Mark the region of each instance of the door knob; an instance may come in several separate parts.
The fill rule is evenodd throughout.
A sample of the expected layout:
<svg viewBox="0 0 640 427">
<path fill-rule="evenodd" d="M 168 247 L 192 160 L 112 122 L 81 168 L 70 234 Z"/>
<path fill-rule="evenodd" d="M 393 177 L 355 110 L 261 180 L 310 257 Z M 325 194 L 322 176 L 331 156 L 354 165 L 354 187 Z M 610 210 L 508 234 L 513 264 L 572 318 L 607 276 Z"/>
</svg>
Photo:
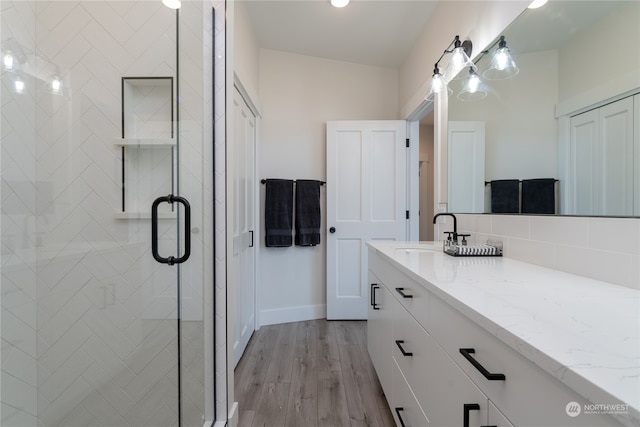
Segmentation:
<svg viewBox="0 0 640 427">
<path fill-rule="evenodd" d="M 330 233 L 334 233 L 336 232 L 336 228 L 334 227 L 330 227 L 329 231 Z"/>
</svg>

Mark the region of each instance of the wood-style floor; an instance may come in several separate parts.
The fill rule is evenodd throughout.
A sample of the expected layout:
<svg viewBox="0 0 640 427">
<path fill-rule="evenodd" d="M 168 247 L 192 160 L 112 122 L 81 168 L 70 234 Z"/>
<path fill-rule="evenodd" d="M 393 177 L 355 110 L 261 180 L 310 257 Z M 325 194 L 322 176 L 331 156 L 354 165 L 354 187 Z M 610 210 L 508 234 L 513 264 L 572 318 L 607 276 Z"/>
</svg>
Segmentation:
<svg viewBox="0 0 640 427">
<path fill-rule="evenodd" d="M 395 426 L 393 419 L 367 351 L 365 321 L 336 321 L 315 320 L 285 324 L 266 326 L 255 332 L 235 370 L 235 400 L 239 402 L 239 427 L 269 426 L 276 427 L 390 427 Z"/>
</svg>

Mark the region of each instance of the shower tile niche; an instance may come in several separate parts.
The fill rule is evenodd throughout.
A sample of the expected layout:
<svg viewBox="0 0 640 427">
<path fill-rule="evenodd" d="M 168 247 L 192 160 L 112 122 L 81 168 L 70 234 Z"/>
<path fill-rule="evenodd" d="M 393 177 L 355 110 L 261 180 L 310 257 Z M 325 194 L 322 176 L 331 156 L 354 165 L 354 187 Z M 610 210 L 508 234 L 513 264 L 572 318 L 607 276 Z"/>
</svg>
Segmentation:
<svg viewBox="0 0 640 427">
<path fill-rule="evenodd" d="M 152 203 L 157 197 L 173 194 L 175 172 L 175 147 L 173 77 L 122 77 L 122 137 L 115 142 L 121 149 L 122 167 L 121 171 L 122 190 L 120 210 L 115 214 L 118 219 L 145 219 L 151 217 L 150 210 Z M 159 218 L 173 218 L 172 205 L 162 203 L 159 208 Z"/>
</svg>

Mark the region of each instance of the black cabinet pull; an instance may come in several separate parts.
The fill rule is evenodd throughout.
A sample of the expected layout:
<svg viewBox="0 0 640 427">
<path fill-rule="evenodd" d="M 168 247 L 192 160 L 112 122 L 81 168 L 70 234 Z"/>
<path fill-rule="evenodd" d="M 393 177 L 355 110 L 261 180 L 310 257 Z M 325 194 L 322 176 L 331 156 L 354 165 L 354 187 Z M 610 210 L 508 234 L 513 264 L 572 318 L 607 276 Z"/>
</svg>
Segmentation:
<svg viewBox="0 0 640 427">
<path fill-rule="evenodd" d="M 464 404 L 463 406 L 464 410 L 463 421 L 463 427 L 469 427 L 469 414 L 471 410 L 480 410 L 480 406 L 481 405 L 473 403 L 475 404 Z"/>
<path fill-rule="evenodd" d="M 410 357 L 414 355 L 412 354 L 414 353 L 405 351 L 405 350 L 402 346 L 403 343 L 404 345 L 404 340 L 395 340 L 396 345 L 397 345 L 401 352 L 403 356 L 408 357 Z"/>
<path fill-rule="evenodd" d="M 189 258 L 191 246 L 190 237 L 190 203 L 184 198 L 179 196 L 170 195 L 159 197 L 153 201 L 151 210 L 152 218 L 152 255 L 156 261 L 170 265 L 183 263 Z M 158 248 L 158 208 L 159 204 L 165 202 L 172 204 L 177 201 L 184 206 L 185 216 L 184 222 L 185 230 L 184 236 L 185 242 L 185 251 L 183 255 L 177 258 L 172 256 L 166 257 L 166 258 L 159 255 Z"/>
<path fill-rule="evenodd" d="M 504 374 L 496 373 L 491 373 L 485 368 L 474 358 L 470 355 L 475 353 L 475 349 L 471 348 L 461 348 L 459 350 L 462 355 L 488 380 L 496 381 L 497 380 L 504 381 L 506 378 Z"/>
<path fill-rule="evenodd" d="M 371 305 L 374 311 L 375 310 L 380 310 L 379 304 L 376 303 L 376 300 L 375 295 L 376 297 L 375 290 L 380 288 L 379 287 L 377 284 L 373 284 L 372 282 L 371 287 Z"/>
<path fill-rule="evenodd" d="M 402 427 L 409 427 L 407 426 L 406 426 L 403 419 L 401 415 L 401 412 L 405 409 L 402 407 L 396 407 L 395 410 L 397 416 L 400 422 L 401 426 Z"/>
<path fill-rule="evenodd" d="M 397 287 L 399 288 L 395 288 L 396 292 L 400 294 L 403 298 L 413 298 L 413 295 L 403 293 L 405 289 L 401 287 Z"/>
</svg>

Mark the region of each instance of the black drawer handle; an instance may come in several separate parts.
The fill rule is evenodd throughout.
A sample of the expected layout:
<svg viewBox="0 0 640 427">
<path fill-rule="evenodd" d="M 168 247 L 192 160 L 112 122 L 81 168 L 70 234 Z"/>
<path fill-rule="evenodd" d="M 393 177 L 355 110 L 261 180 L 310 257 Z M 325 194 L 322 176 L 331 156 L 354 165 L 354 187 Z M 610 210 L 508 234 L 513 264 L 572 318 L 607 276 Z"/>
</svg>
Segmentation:
<svg viewBox="0 0 640 427">
<path fill-rule="evenodd" d="M 374 311 L 375 310 L 380 310 L 379 304 L 376 303 L 376 298 L 375 290 L 378 289 L 379 289 L 379 285 L 371 283 L 371 305 Z"/>
<path fill-rule="evenodd" d="M 480 410 L 480 406 L 481 405 L 473 403 L 475 404 L 464 404 L 463 407 L 464 412 L 463 419 L 463 427 L 469 427 L 469 414 L 471 410 Z"/>
<path fill-rule="evenodd" d="M 403 298 L 413 298 L 413 295 L 403 293 L 405 289 L 401 287 L 397 287 L 399 288 L 395 288 L 396 292 L 400 294 Z"/>
<path fill-rule="evenodd" d="M 401 415 L 401 411 L 402 411 L 405 409 L 401 407 L 396 407 L 395 410 L 397 416 L 400 422 L 401 426 L 402 427 L 409 427 L 407 426 L 406 426 L 403 419 Z"/>
<path fill-rule="evenodd" d="M 408 352 L 403 348 L 402 344 L 404 344 L 404 340 L 395 340 L 396 345 L 397 345 L 401 352 L 403 356 L 408 357 L 414 356 L 412 352 Z"/>
<path fill-rule="evenodd" d="M 461 348 L 459 350 L 462 355 L 488 380 L 496 381 L 497 380 L 504 381 L 506 378 L 504 374 L 495 373 L 491 373 L 485 368 L 474 358 L 470 355 L 475 353 L 475 349 L 471 348 Z"/>
</svg>

